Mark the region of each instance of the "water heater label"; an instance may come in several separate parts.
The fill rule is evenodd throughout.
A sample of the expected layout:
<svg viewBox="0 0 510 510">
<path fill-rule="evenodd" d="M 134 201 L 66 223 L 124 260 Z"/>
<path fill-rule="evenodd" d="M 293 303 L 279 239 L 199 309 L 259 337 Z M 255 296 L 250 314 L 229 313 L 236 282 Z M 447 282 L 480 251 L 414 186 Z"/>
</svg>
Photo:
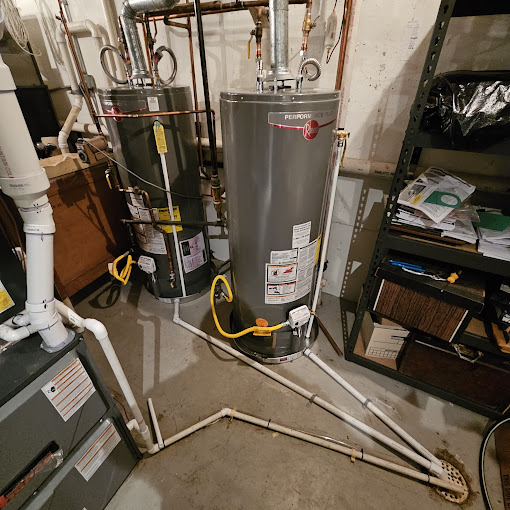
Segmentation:
<svg viewBox="0 0 510 510">
<path fill-rule="evenodd" d="M 200 232 L 199 234 L 187 240 L 180 242 L 181 254 L 185 273 L 191 272 L 207 263 L 207 257 L 203 232 Z"/>
<path fill-rule="evenodd" d="M 292 264 L 266 264 L 266 279 L 267 283 L 282 283 L 296 281 L 297 277 L 297 263 Z"/>
<path fill-rule="evenodd" d="M 319 244 L 319 238 L 302 246 L 297 249 L 282 251 L 271 251 L 271 263 L 265 265 L 265 304 L 281 304 L 293 302 L 307 295 L 311 290 L 314 272 L 317 261 L 317 252 Z M 276 260 L 281 260 L 288 257 L 290 262 L 277 264 L 272 262 Z"/>
<path fill-rule="evenodd" d="M 156 112 L 160 110 L 158 97 L 156 96 L 150 96 L 148 97 L 147 98 L 147 102 L 148 110 L 151 112 Z"/>
<path fill-rule="evenodd" d="M 292 239 L 292 248 L 299 248 L 308 245 L 310 241 L 311 225 L 311 221 L 305 223 L 296 225 L 293 226 Z"/>
<path fill-rule="evenodd" d="M 337 117 L 337 110 L 329 110 L 325 111 L 290 112 L 268 112 L 268 125 L 282 129 L 287 129 L 301 131 L 305 140 L 313 140 L 318 134 L 320 129 L 334 123 Z"/>
<path fill-rule="evenodd" d="M 297 262 L 298 250 L 296 249 L 291 249 L 293 250 L 271 251 L 270 258 L 270 263 L 275 264 L 290 263 Z"/>
</svg>

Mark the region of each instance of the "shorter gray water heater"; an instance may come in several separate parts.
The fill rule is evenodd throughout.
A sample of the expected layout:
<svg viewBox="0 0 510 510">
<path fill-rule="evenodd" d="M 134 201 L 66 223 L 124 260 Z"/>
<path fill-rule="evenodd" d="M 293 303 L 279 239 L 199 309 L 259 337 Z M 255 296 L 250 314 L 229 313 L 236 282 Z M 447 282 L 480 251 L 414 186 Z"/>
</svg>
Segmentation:
<svg viewBox="0 0 510 510">
<path fill-rule="evenodd" d="M 164 134 L 167 150 L 163 155 L 168 173 L 173 209 L 174 220 L 191 222 L 196 221 L 205 222 L 205 213 L 201 193 L 196 137 L 192 115 L 187 114 L 164 116 L 156 112 L 172 112 L 193 110 L 190 87 L 155 87 L 137 88 L 120 87 L 99 91 L 103 112 L 113 114 L 153 114 L 136 118 L 106 117 L 115 159 L 142 178 L 137 178 L 119 166 L 120 183 L 124 189 L 139 189 L 147 193 L 125 193 L 132 220 L 151 221 L 151 215 L 157 220 L 170 220 L 171 218 L 161 157 L 156 146 L 154 126 L 156 121 Z M 210 282 L 209 244 L 205 227 L 176 226 L 185 290 L 181 284 L 181 277 L 172 228 L 168 225 L 135 224 L 134 228 L 144 267 L 149 274 L 148 289 L 159 298 L 175 298 L 195 294 L 207 287 Z"/>
</svg>

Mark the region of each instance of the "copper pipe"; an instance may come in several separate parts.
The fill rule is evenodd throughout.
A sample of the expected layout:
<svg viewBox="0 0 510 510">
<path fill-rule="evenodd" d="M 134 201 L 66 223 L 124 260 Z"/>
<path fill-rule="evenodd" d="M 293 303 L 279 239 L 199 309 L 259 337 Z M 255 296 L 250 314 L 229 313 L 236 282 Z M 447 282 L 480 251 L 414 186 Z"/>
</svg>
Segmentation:
<svg viewBox="0 0 510 510">
<path fill-rule="evenodd" d="M 264 9 L 263 7 L 257 7 L 257 18 L 254 32 L 256 44 L 256 59 L 259 60 L 263 57 L 262 56 L 261 44 L 263 33 L 262 22 L 262 18 Z"/>
<path fill-rule="evenodd" d="M 146 51 L 146 55 L 148 63 L 149 69 L 153 61 L 153 55 L 154 57 L 153 48 L 153 41 L 152 36 L 150 32 L 149 22 L 146 16 L 142 24 L 142 29 Z M 152 77 L 151 80 L 152 85 L 156 84 L 155 83 L 154 77 Z"/>
<path fill-rule="evenodd" d="M 95 111 L 90 94 L 83 72 L 81 68 L 75 46 L 71 36 L 63 10 L 61 0 L 58 0 L 60 15 L 60 19 L 63 25 L 76 68 L 78 72 L 81 84 L 86 101 L 88 109 L 94 123 L 95 123 L 99 133 L 102 134 L 102 130 Z"/>
<path fill-rule="evenodd" d="M 181 23 L 172 21 L 167 21 L 165 24 L 168 26 L 170 26 L 178 28 L 188 29 L 188 24 Z M 189 16 L 188 17 L 189 19 Z"/>
<path fill-rule="evenodd" d="M 340 90 L 342 84 L 343 72 L 344 67 L 346 50 L 350 27 L 352 11 L 353 0 L 345 0 L 343 21 L 342 28 L 342 35 L 339 56 L 335 86 L 335 90 Z"/>
<path fill-rule="evenodd" d="M 312 0 L 306 0 L 306 9 L 302 27 L 303 39 L 302 37 L 301 53 L 303 58 L 304 58 L 308 48 L 308 40 L 311 29 L 315 26 L 312 21 L 311 14 L 312 4 Z"/>
<path fill-rule="evenodd" d="M 268 0 L 248 0 L 246 1 L 241 1 L 225 3 L 222 4 L 218 2 L 205 2 L 201 3 L 202 15 L 239 11 L 242 10 L 247 10 L 252 7 L 266 7 L 270 4 Z M 149 12 L 149 19 L 159 21 L 178 18 L 186 16 L 194 16 L 194 12 L 192 4 L 178 4 L 165 13 L 151 16 Z M 292 5 L 305 4 L 307 0 L 289 0 L 289 4 Z"/>
<path fill-rule="evenodd" d="M 133 118 L 146 117 L 171 116 L 175 115 L 204 113 L 206 111 L 202 109 L 203 110 L 186 110 L 182 111 L 162 112 L 135 113 L 128 113 L 120 114 L 122 113 L 104 114 L 98 114 L 97 117 Z M 212 109 L 213 117 L 215 117 L 215 113 Z"/>
</svg>

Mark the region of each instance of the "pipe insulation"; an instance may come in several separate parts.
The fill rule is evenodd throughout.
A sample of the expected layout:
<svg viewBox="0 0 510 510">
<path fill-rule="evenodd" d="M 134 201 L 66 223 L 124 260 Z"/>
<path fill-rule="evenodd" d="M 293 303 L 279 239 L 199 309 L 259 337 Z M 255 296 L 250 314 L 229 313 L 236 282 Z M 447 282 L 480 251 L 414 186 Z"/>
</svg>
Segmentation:
<svg viewBox="0 0 510 510">
<path fill-rule="evenodd" d="M 426 469 L 430 472 L 434 472 L 436 467 L 430 460 L 426 459 L 417 453 L 372 428 L 311 392 L 277 373 L 229 346 L 223 342 L 209 335 L 181 319 L 179 315 L 179 309 L 180 305 L 179 300 L 174 300 L 174 314 L 173 321 L 227 353 L 233 356 L 267 376 L 305 398 L 310 402 L 320 407 L 341 419 L 347 423 L 384 444 L 393 450 Z"/>
<path fill-rule="evenodd" d="M 71 338 L 72 333 L 67 331 L 55 309 L 53 259 L 53 236 L 55 229 L 51 208 L 45 191 L 49 188 L 49 181 L 45 172 L 40 165 L 26 124 L 14 91 L 16 87 L 9 69 L 0 57 L 0 110 L 4 119 L 9 120 L 0 124 L 0 186 L 5 194 L 14 199 L 23 220 L 26 239 L 27 299 L 25 308 L 28 312 L 31 324 L 40 334 L 47 350 L 56 350 Z"/>
<path fill-rule="evenodd" d="M 179 2 L 176 0 L 124 0 L 120 15 L 120 20 L 124 31 L 124 35 L 132 66 L 131 80 L 142 79 L 150 79 L 152 76 L 148 68 L 139 35 L 136 20 L 138 15 L 150 12 L 156 12 L 169 9 Z"/>
</svg>

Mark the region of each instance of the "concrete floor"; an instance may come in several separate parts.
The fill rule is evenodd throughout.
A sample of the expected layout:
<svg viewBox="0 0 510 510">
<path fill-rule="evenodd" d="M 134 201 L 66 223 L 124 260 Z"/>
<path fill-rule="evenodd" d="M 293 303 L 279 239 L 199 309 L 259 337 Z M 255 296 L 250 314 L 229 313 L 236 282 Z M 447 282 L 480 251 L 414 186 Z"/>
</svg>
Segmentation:
<svg viewBox="0 0 510 510">
<path fill-rule="evenodd" d="M 142 460 L 109 504 L 108 510 L 213 509 L 328 509 L 447 509 L 457 506 L 441 498 L 432 488 L 358 461 L 353 463 L 343 455 L 243 423 L 223 420 L 183 440 L 153 457 Z M 94 317 L 104 322 L 137 398 L 144 411 L 146 398 L 153 397 L 163 436 L 168 437 L 226 406 L 296 428 L 340 439 L 385 458 L 404 463 L 385 448 L 301 397 L 172 323 L 173 306 L 159 302 L 137 283 L 121 288 L 117 301 L 107 285 L 77 305 L 77 310 L 83 317 Z M 477 464 L 480 440 L 488 419 L 339 358 L 321 333 L 312 350 L 377 404 L 432 451 L 442 456 L 452 456 L 471 484 L 471 495 L 462 508 L 484 509 L 479 490 Z M 307 359 L 302 359 L 272 368 L 389 435 L 386 427 Z M 210 333 L 215 333 L 208 304 L 208 296 L 204 296 L 182 306 L 181 318 Z M 326 295 L 319 316 L 339 343 L 342 336 L 337 298 Z M 120 391 L 99 347 L 90 336 L 86 336 L 88 345 L 114 394 L 118 396 Z M 499 483 L 496 467 L 491 465 L 490 481 L 498 491 Z M 220 317 L 226 326 L 229 306 L 222 303 Z"/>
</svg>

